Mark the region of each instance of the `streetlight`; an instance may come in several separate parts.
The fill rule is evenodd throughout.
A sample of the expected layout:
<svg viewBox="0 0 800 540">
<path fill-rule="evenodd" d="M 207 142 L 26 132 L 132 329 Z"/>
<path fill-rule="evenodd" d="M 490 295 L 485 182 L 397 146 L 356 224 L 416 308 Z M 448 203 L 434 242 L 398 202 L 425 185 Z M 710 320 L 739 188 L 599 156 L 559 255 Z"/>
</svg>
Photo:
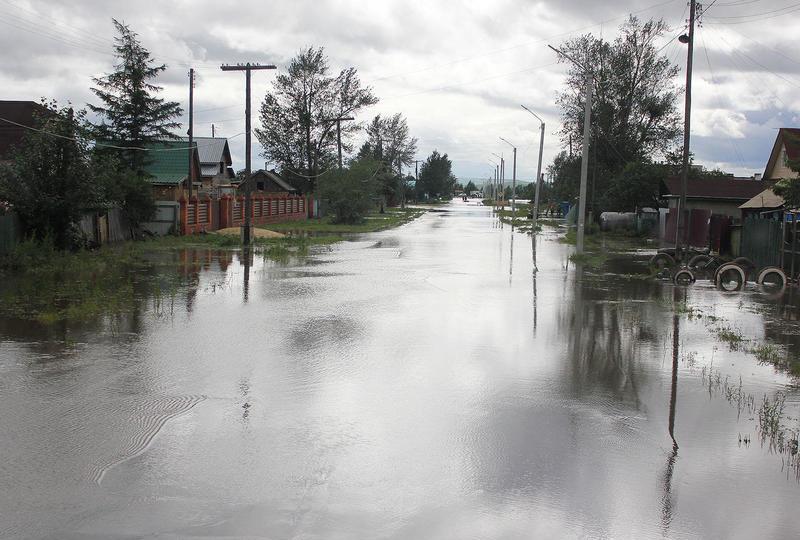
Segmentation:
<svg viewBox="0 0 800 540">
<path fill-rule="evenodd" d="M 579 197 L 578 228 L 577 233 L 576 252 L 579 254 L 583 253 L 584 247 L 585 217 L 589 151 L 591 118 L 591 109 L 593 85 L 593 74 L 590 69 L 579 62 L 566 53 L 554 47 L 548 45 L 548 47 L 571 62 L 582 70 L 586 78 L 586 92 L 584 108 L 584 122 L 581 167 L 581 177 Z"/>
<path fill-rule="evenodd" d="M 497 199 L 497 188 L 499 176 L 499 164 L 493 160 L 489 158 L 489 163 L 493 164 L 494 179 L 493 186 L 493 200 L 496 201 Z"/>
<path fill-rule="evenodd" d="M 516 188 L 516 158 L 517 150 L 516 146 L 511 143 L 505 139 L 501 137 L 498 138 L 513 148 L 513 152 L 512 181 L 512 220 L 511 218 L 512 228 L 513 228 L 515 217 L 515 210 Z"/>
<path fill-rule="evenodd" d="M 543 143 L 545 131 L 545 122 L 534 112 L 524 105 L 521 105 L 522 108 L 531 114 L 540 121 L 540 139 L 538 163 L 536 180 L 534 205 L 532 214 L 534 231 L 536 226 L 538 218 L 539 199 L 540 193 L 541 173 L 543 150 Z"/>
<path fill-rule="evenodd" d="M 500 190 L 500 201 L 504 203 L 504 159 L 502 153 L 499 155 L 492 152 L 491 154 L 499 159 L 500 163 L 498 177 L 498 182 Z"/>
</svg>

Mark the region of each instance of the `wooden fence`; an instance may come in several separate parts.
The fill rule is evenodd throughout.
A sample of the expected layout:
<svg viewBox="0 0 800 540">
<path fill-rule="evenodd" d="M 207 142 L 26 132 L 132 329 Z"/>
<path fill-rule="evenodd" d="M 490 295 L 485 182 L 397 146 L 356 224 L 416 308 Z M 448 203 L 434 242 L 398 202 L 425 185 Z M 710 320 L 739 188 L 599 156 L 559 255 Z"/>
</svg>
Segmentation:
<svg viewBox="0 0 800 540">
<path fill-rule="evenodd" d="M 225 195 L 218 199 L 204 198 L 180 199 L 181 232 L 185 235 L 211 231 L 244 225 L 245 201 L 243 196 L 234 196 Z M 305 197 L 282 195 L 268 195 L 259 193 L 251 196 L 251 221 L 253 225 L 260 225 L 284 221 L 305 219 L 308 214 L 308 201 Z"/>
</svg>

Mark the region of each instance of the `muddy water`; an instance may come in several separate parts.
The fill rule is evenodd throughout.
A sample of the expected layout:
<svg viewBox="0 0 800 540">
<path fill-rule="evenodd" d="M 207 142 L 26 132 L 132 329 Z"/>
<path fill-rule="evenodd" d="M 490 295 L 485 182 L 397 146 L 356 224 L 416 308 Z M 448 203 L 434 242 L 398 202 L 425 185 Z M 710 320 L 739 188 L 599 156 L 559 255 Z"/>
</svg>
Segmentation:
<svg viewBox="0 0 800 540">
<path fill-rule="evenodd" d="M 800 529 L 800 489 L 791 454 L 761 439 L 757 408 L 764 396 L 786 395 L 782 425 L 797 429 L 799 393 L 789 375 L 761 362 L 740 342 L 719 340 L 720 327 L 756 345 L 771 344 L 784 356 L 797 349 L 797 312 L 793 298 L 772 299 L 756 291 L 727 296 L 701 283 L 687 289 L 629 276 L 630 257 L 612 258 L 614 273 L 573 266 L 568 260 L 571 249 L 546 230 L 536 242 L 496 222 L 489 208 L 459 202 L 398 229 L 359 237 L 318 251 L 305 259 L 280 264 L 230 252 L 196 252 L 190 278 L 170 299 L 142 298 L 140 309 L 124 317 L 80 327 L 44 328 L 5 319 L 0 329 L 0 538 L 519 538 L 548 537 L 685 538 L 789 538 Z"/>
</svg>

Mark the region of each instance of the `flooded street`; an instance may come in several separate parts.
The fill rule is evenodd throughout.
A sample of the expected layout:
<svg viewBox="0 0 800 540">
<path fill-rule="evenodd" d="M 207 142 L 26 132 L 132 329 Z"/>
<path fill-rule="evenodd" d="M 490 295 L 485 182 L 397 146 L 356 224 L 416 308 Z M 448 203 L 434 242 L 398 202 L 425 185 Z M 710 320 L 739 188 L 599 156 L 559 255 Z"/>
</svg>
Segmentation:
<svg viewBox="0 0 800 540">
<path fill-rule="evenodd" d="M 733 339 L 719 340 L 722 329 L 794 354 L 800 341 L 796 302 L 788 292 L 778 301 L 756 291 L 726 295 L 701 282 L 687 289 L 651 279 L 574 267 L 568 258 L 572 250 L 548 227 L 536 241 L 497 222 L 488 208 L 458 201 L 393 230 L 359 236 L 280 264 L 255 254 L 249 262 L 237 252 L 205 250 L 182 254 L 188 284 L 159 299 L 144 294 L 136 313 L 91 324 L 48 327 L 0 319 L 0 538 L 380 538 L 407 539 L 580 537 L 649 538 L 790 538 L 800 529 L 800 492 L 795 454 L 780 451 L 758 420 L 763 399 L 784 396 L 783 439 L 799 427 L 800 393 L 792 377 L 759 360 Z"/>
</svg>

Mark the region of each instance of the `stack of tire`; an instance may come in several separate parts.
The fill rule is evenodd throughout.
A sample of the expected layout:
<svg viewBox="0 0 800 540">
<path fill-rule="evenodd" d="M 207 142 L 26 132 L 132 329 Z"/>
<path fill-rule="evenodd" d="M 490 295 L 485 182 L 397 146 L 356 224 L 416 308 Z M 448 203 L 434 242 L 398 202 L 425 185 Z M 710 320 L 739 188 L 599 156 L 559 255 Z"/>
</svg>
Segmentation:
<svg viewBox="0 0 800 540">
<path fill-rule="evenodd" d="M 713 257 L 705 254 L 699 254 L 692 257 L 685 266 L 679 268 L 674 258 L 670 254 L 661 252 L 656 254 L 651 260 L 651 266 L 660 271 L 670 268 L 676 268 L 672 273 L 672 280 L 677 285 L 690 285 L 696 281 L 696 273 L 707 273 L 717 288 L 726 292 L 735 292 L 743 290 L 749 278 L 757 283 L 761 288 L 770 292 L 782 293 L 788 283 L 788 279 L 784 271 L 780 267 L 769 266 L 756 271 L 756 267 L 747 257 L 739 257 L 730 262 L 726 262 L 714 268 L 715 261 Z"/>
</svg>

